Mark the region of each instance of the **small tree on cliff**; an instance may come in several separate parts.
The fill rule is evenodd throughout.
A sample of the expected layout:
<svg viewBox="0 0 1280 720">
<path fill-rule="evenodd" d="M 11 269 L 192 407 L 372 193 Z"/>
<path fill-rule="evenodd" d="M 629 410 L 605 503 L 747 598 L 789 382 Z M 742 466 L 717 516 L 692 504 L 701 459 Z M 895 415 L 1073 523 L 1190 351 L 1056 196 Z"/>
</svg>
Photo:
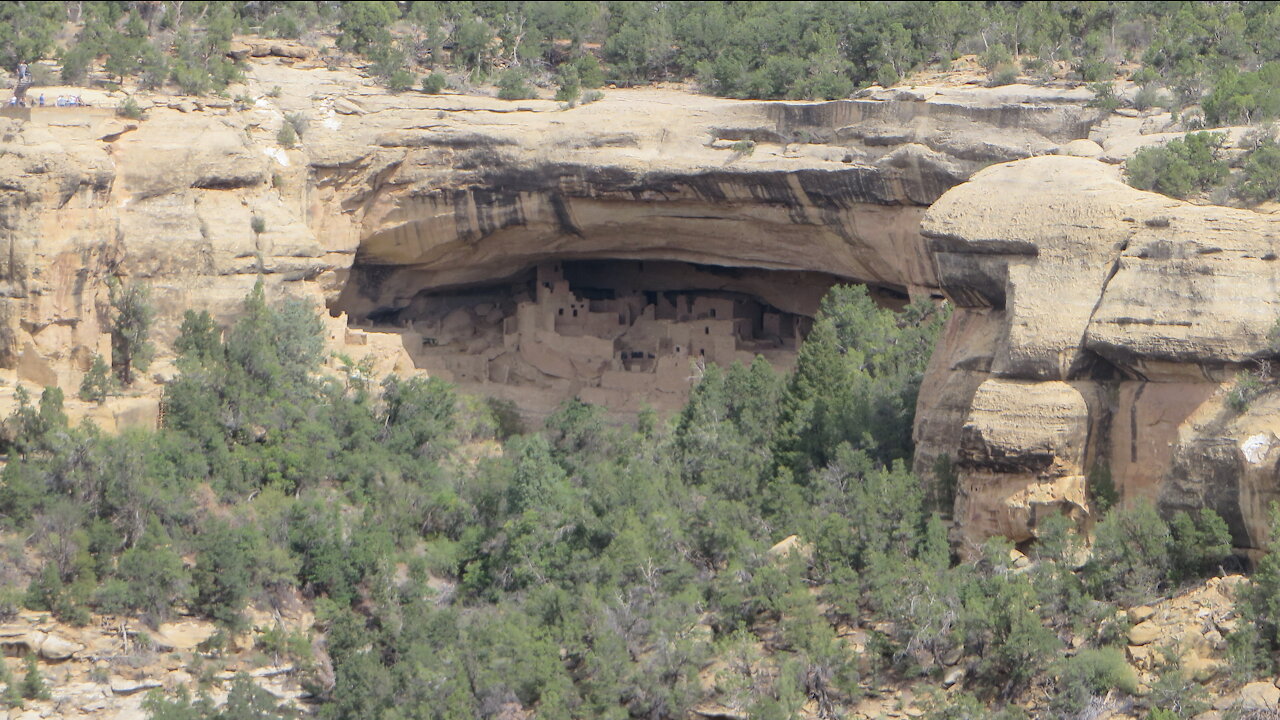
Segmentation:
<svg viewBox="0 0 1280 720">
<path fill-rule="evenodd" d="M 82 401 L 103 403 L 108 395 L 114 391 L 114 379 L 105 361 L 101 355 L 95 353 L 90 368 L 83 378 L 78 395 Z"/>
<path fill-rule="evenodd" d="M 123 385 L 132 385 L 135 370 L 145 371 L 152 358 L 154 349 L 149 339 L 150 328 L 154 317 L 154 309 L 150 302 L 149 291 L 146 287 L 136 283 L 124 284 L 114 277 L 109 283 L 112 317 L 111 321 L 112 349 L 112 368 Z"/>
</svg>

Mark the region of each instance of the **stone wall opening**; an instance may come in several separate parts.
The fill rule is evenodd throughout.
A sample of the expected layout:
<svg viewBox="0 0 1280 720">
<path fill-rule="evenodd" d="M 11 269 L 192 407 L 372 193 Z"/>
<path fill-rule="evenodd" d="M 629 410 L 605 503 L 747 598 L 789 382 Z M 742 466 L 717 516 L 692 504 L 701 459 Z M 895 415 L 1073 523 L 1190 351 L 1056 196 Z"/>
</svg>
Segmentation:
<svg viewBox="0 0 1280 720">
<path fill-rule="evenodd" d="M 620 414 L 633 414 L 647 406 L 663 411 L 677 410 L 706 366 L 750 362 L 760 355 L 778 369 L 790 368 L 827 290 L 848 279 L 824 273 L 716 266 L 661 260 L 592 259 L 550 259 L 511 276 L 484 283 L 444 288 L 426 287 L 391 301 L 361 285 L 378 282 L 383 272 L 377 266 L 353 268 L 348 285 L 330 310 L 347 313 L 350 327 L 398 334 L 417 368 L 460 385 L 463 390 L 511 400 L 530 419 L 543 417 L 566 399 L 576 396 Z M 875 287 L 872 294 L 886 306 L 897 307 L 906 302 L 904 293 Z"/>
</svg>

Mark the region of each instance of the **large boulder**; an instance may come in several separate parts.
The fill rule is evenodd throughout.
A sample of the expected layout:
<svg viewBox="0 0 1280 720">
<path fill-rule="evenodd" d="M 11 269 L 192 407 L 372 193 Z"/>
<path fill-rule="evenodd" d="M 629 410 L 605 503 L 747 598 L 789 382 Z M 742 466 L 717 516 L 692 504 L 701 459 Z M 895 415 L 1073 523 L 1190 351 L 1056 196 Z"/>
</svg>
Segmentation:
<svg viewBox="0 0 1280 720">
<path fill-rule="evenodd" d="M 1266 539 L 1268 501 L 1280 498 L 1275 481 L 1280 463 L 1280 399 L 1264 395 L 1242 414 L 1227 403 L 1239 371 L 1269 366 L 1269 331 L 1280 315 L 1280 266 L 1273 245 L 1280 232 L 1280 219 L 1245 210 L 1197 206 L 1125 186 L 1114 167 L 1082 157 L 1036 157 L 989 168 L 943 196 L 927 213 L 923 227 L 937 262 L 940 285 L 958 306 L 923 385 L 954 393 L 920 398 L 916 471 L 929 475 L 941 455 L 959 466 L 956 512 L 963 538 L 975 542 L 996 531 L 1016 539 L 1034 536 L 1035 513 L 1026 513 L 1028 528 L 1009 527 L 1027 490 L 1075 492 L 1061 477 L 1110 479 L 1124 499 L 1148 498 L 1167 512 L 1210 507 L 1227 519 L 1238 546 L 1259 548 Z M 985 319 L 980 334 L 989 341 L 985 356 L 953 337 L 955 327 L 976 328 L 975 317 Z M 1084 499 L 1064 496 L 1059 506 L 1072 512 Z"/>
</svg>

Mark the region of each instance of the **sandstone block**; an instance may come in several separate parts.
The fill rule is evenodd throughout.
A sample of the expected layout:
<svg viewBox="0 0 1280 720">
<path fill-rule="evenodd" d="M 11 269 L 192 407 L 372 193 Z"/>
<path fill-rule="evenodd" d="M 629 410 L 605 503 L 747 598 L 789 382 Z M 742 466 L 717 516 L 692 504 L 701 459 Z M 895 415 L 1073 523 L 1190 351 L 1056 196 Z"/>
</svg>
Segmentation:
<svg viewBox="0 0 1280 720">
<path fill-rule="evenodd" d="M 960 457 L 968 463 L 1005 472 L 1050 472 L 1056 474 L 1081 474 L 1089 422 L 1089 408 L 1079 390 L 1064 382 L 1022 382 L 990 378 L 979 387 L 973 398 L 969 416 L 961 432 Z"/>
<path fill-rule="evenodd" d="M 161 624 L 152 638 L 161 640 L 167 645 L 178 650 L 189 650 L 194 649 L 214 634 L 216 628 L 212 623 L 195 620 L 185 620 Z"/>
<path fill-rule="evenodd" d="M 156 688 L 161 687 L 162 683 L 153 679 L 129 679 L 117 676 L 113 676 L 109 682 L 109 686 L 113 694 L 118 695 L 129 695 Z"/>
<path fill-rule="evenodd" d="M 1061 156 L 1044 156 L 987 168 L 944 195 L 929 209 L 921 228 L 935 254 L 960 255 L 945 264 L 939 255 L 939 282 L 951 297 L 970 298 L 977 267 L 987 300 L 1008 311 L 1007 346 L 994 358 L 993 370 L 1000 374 L 1029 379 L 1063 379 L 1089 361 L 1080 342 L 1108 282 L 1111 267 L 1128 239 L 1132 224 L 1125 217 L 1154 214 L 1171 203 L 1168 199 L 1135 190 L 1122 183 L 1115 169 L 1093 160 Z"/>
<path fill-rule="evenodd" d="M 1154 615 L 1154 609 L 1146 605 L 1130 608 L 1127 612 L 1130 622 L 1136 625 L 1150 618 Z"/>
<path fill-rule="evenodd" d="M 1271 682 L 1259 681 L 1245 685 L 1239 692 L 1237 696 L 1241 709 L 1250 710 L 1275 709 L 1280 703 L 1280 689 Z"/>
<path fill-rule="evenodd" d="M 963 542 L 962 547 L 980 547 L 985 540 L 995 535 L 1001 535 L 1016 543 L 1035 538 L 1035 520 L 1051 513 L 1082 514 L 1086 505 L 1086 478 L 1078 475 L 1041 479 L 1029 474 L 1005 474 L 965 470 L 958 480 L 959 490 L 955 512 Z"/>
<path fill-rule="evenodd" d="M 1221 661 L 1215 659 L 1202 657 L 1196 653 L 1183 658 L 1182 663 L 1182 669 L 1185 676 L 1197 682 L 1207 682 L 1217 675 L 1222 667 Z"/>
<path fill-rule="evenodd" d="M 62 661 L 68 659 L 85 648 L 83 644 L 69 640 L 57 635 L 51 634 L 45 637 L 38 650 L 39 656 L 49 661 Z"/>
<path fill-rule="evenodd" d="M 1076 157 L 1089 158 L 1099 158 L 1103 153 L 1103 148 L 1096 142 L 1086 139 L 1076 139 L 1062 146 L 1058 149 L 1058 154 Z"/>
<path fill-rule="evenodd" d="M 1128 634 L 1128 639 L 1131 646 L 1144 646 L 1150 644 L 1164 635 L 1164 629 L 1149 620 L 1138 624 L 1131 628 Z"/>
</svg>

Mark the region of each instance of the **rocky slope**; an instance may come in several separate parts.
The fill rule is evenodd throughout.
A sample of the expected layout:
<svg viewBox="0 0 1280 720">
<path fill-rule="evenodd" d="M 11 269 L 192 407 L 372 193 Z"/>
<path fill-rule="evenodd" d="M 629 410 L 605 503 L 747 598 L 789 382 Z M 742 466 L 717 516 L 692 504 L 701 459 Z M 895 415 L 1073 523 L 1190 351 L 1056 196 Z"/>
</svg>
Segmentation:
<svg viewBox="0 0 1280 720">
<path fill-rule="evenodd" d="M 141 707 L 149 692 L 156 689 L 171 694 L 201 686 L 215 703 L 222 704 L 233 681 L 242 674 L 267 691 L 282 705 L 304 709 L 306 696 L 300 684 L 305 671 L 291 658 L 263 650 L 261 631 L 308 632 L 313 620 L 309 613 L 286 615 L 254 612 L 253 631 L 228 639 L 221 636 L 213 622 L 182 617 L 152 628 L 132 619 L 100 617 L 88 626 L 79 628 L 54 621 L 47 613 L 23 612 L 16 618 L 0 624 L 0 661 L 7 664 L 13 677 L 24 677 L 25 669 L 19 659 L 33 653 L 38 659 L 37 666 L 49 690 L 49 699 L 25 700 L 23 707 L 0 710 L 0 719 L 33 720 L 40 718 L 109 718 L 113 720 L 141 720 L 149 716 Z"/>
</svg>

